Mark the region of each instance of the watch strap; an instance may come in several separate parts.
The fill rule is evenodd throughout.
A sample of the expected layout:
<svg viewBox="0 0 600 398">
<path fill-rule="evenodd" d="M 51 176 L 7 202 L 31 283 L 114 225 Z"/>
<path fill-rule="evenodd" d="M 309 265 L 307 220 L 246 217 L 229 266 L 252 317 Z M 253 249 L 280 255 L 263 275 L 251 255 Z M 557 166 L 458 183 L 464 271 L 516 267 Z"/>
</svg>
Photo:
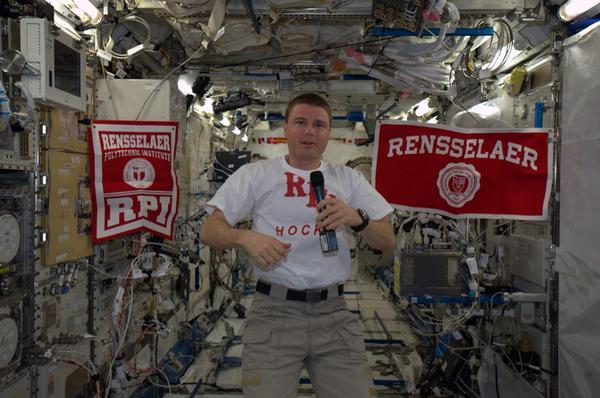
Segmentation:
<svg viewBox="0 0 600 398">
<path fill-rule="evenodd" d="M 362 222 L 362 223 L 356 226 L 352 226 L 351 229 L 355 232 L 360 232 L 366 228 L 369 223 L 370 219 L 368 214 L 367 214 L 365 210 L 361 209 L 356 209 L 357 212 L 363 221 Z"/>
</svg>

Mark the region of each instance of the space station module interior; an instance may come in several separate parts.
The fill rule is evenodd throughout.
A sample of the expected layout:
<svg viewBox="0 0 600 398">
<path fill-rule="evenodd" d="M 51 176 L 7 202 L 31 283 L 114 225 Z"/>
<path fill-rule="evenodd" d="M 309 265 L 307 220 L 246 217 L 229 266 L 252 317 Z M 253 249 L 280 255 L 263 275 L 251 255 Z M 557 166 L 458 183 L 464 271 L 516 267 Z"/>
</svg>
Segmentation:
<svg viewBox="0 0 600 398">
<path fill-rule="evenodd" d="M 256 291 L 253 259 L 243 248 L 217 250 L 202 243 L 202 226 L 208 217 L 206 204 L 237 169 L 254 162 L 281 157 L 288 153 L 284 114 L 288 101 L 304 93 L 319 93 L 332 107 L 331 134 L 322 160 L 357 170 L 394 207 L 390 218 L 396 242 L 394 251 L 373 250 L 360 233 L 350 233 L 351 274 L 344 286 L 343 299 L 360 324 L 376 397 L 597 397 L 600 390 L 600 347 L 597 336 L 600 302 L 599 208 L 600 198 L 600 111 L 600 1 L 590 0 L 2 0 L 0 14 L 0 397 L 242 397 L 242 332 Z M 298 396 L 315 397 L 309 374 L 304 369 L 298 382 Z M 312 234 L 311 226 L 290 226 L 286 234 Z M 251 230 L 254 221 L 247 217 L 234 226 Z"/>
</svg>

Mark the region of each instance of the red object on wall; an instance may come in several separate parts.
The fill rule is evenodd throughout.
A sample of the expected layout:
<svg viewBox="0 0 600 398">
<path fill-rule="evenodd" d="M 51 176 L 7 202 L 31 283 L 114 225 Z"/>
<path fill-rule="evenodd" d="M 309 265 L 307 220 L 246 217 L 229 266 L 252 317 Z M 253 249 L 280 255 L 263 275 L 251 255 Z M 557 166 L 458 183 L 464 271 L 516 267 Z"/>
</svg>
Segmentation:
<svg viewBox="0 0 600 398">
<path fill-rule="evenodd" d="M 552 181 L 553 153 L 549 129 L 463 129 L 440 125 L 406 122 L 386 121 L 378 124 L 375 140 L 375 159 L 372 175 L 372 184 L 397 209 L 431 212 L 458 218 L 476 217 L 533 220 L 547 219 L 549 198 Z"/>
<path fill-rule="evenodd" d="M 173 225 L 178 209 L 178 183 L 174 168 L 178 134 L 178 122 L 118 121 L 98 120 L 93 122 L 89 133 L 91 168 L 91 183 L 93 214 L 93 242 L 99 242 L 143 230 L 171 239 L 173 234 Z"/>
</svg>

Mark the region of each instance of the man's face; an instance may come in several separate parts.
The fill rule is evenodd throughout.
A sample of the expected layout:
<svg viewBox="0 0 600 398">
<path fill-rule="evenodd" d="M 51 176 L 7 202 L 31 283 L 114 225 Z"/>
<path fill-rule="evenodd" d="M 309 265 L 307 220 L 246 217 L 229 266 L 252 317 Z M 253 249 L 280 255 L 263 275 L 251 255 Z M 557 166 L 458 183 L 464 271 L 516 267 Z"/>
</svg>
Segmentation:
<svg viewBox="0 0 600 398">
<path fill-rule="evenodd" d="M 327 145 L 330 134 L 330 125 L 329 116 L 325 109 L 315 106 L 304 104 L 298 104 L 291 109 L 287 120 L 284 124 L 284 129 L 287 140 L 289 152 L 289 161 L 291 165 L 300 168 L 314 168 L 318 167 L 323 153 Z"/>
</svg>

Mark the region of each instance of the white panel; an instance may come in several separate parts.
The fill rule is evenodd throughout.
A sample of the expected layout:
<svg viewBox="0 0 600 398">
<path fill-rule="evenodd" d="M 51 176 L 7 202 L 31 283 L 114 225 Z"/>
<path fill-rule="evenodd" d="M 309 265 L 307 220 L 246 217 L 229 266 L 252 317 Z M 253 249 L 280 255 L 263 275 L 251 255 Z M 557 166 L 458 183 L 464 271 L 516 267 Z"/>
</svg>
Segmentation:
<svg viewBox="0 0 600 398">
<path fill-rule="evenodd" d="M 580 41 L 568 47 L 565 52 L 563 95 L 563 113 L 561 167 L 561 200 L 560 229 L 561 235 L 560 248 L 576 261 L 566 261 L 560 271 L 571 272 L 583 277 L 600 278 L 600 257 L 596 243 L 600 234 L 600 213 L 598 212 L 600 195 L 600 157 L 600 135 L 597 130 L 600 123 L 600 113 L 597 108 L 600 101 L 600 54 L 597 50 L 600 45 L 600 24 L 596 23 Z"/>
<path fill-rule="evenodd" d="M 56 362 L 48 365 L 37 367 L 38 372 L 37 387 L 39 391 L 37 396 L 48 398 L 62 398 L 70 396 L 75 396 L 72 391 L 67 391 L 68 387 L 67 379 L 77 370 L 76 365 L 68 364 L 61 362 Z M 77 391 L 77 393 L 81 393 L 83 391 Z"/>
<path fill-rule="evenodd" d="M 600 390 L 600 379 L 597 372 L 600 367 L 600 349 L 598 343 L 598 330 L 600 330 L 600 318 L 597 313 L 600 305 L 600 283 L 592 284 L 585 280 L 579 279 L 562 273 L 559 280 L 559 397 L 565 397 L 592 398 L 597 397 Z"/>
<path fill-rule="evenodd" d="M 97 119 L 114 120 L 135 120 L 140 110 L 145 106 L 138 120 L 167 121 L 180 121 L 180 130 L 186 125 L 181 122 L 186 113 L 183 104 L 183 94 L 176 90 L 176 85 L 168 81 L 162 84 L 158 91 L 154 91 L 161 80 L 139 79 L 98 79 L 95 83 L 96 92 L 95 115 Z M 148 100 L 144 106 L 144 101 Z"/>
<path fill-rule="evenodd" d="M 559 392 L 561 397 L 596 397 L 600 386 L 597 369 L 600 365 L 600 347 L 597 336 L 600 323 L 597 310 L 600 303 L 600 256 L 597 242 L 600 235 L 600 215 L 598 211 L 600 200 L 600 157 L 600 134 L 598 134 L 600 93 L 600 23 L 596 23 L 577 36 L 565 42 L 562 112 L 561 185 L 560 242 L 557 252 L 557 268 L 559 272 Z"/>
<path fill-rule="evenodd" d="M 546 271 L 548 263 L 547 258 L 546 241 L 541 239 L 536 239 L 513 235 L 508 238 L 508 258 L 510 269 L 512 274 L 543 287 L 546 280 Z"/>
<path fill-rule="evenodd" d="M 38 70 L 40 74 L 25 73 L 21 74 L 21 80 L 32 94 L 33 98 L 51 106 L 67 107 L 79 111 L 85 111 L 86 105 L 86 55 L 85 50 L 79 47 L 71 37 L 61 30 L 55 32 L 50 30 L 47 20 L 42 18 L 22 18 L 20 22 L 20 36 L 21 50 L 29 65 Z M 59 51 L 61 47 L 66 47 L 67 51 L 78 58 L 78 65 L 72 65 L 79 75 L 79 92 L 74 93 L 58 88 L 56 85 L 66 81 L 73 82 L 65 76 L 62 80 L 57 77 L 57 71 L 65 71 L 65 65 L 53 65 L 62 59 Z"/>
<path fill-rule="evenodd" d="M 30 397 L 31 390 L 30 385 L 31 387 L 31 382 L 30 375 L 28 374 L 17 381 L 9 385 L 3 390 L 0 390 L 0 397 Z"/>
<path fill-rule="evenodd" d="M 27 54 L 27 60 L 32 66 L 38 70 L 41 70 L 42 65 L 46 66 L 45 53 L 42 49 L 46 47 L 41 44 L 42 36 L 41 29 L 43 25 L 27 20 L 22 20 L 21 24 L 27 38 L 21 44 L 21 50 L 23 54 Z M 39 77 L 41 78 L 30 77 L 23 80 L 34 97 L 39 97 L 43 95 L 42 88 L 42 82 L 45 82 L 46 75 L 45 73 Z"/>
</svg>

